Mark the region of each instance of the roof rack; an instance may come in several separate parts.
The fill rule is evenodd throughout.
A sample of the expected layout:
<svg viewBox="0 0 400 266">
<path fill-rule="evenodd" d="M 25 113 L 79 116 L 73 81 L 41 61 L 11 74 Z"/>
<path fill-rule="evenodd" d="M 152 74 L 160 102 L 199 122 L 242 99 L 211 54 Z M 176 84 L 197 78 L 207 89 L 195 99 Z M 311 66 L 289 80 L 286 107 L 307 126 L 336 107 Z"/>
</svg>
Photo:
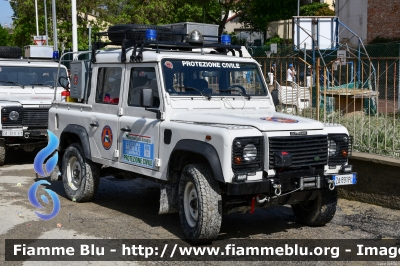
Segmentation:
<svg viewBox="0 0 400 266">
<path fill-rule="evenodd" d="M 124 37 L 119 41 L 113 41 L 107 42 L 101 41 L 101 37 L 109 37 L 109 32 L 101 32 L 95 34 L 95 40 L 92 45 L 92 62 L 95 62 L 96 58 L 96 51 L 110 45 L 120 45 L 122 50 L 121 59 L 122 64 L 126 62 L 126 50 L 133 47 L 132 55 L 130 57 L 130 62 L 141 62 L 143 58 L 142 54 L 145 48 L 154 49 L 159 53 L 161 49 L 168 50 L 176 50 L 191 51 L 194 49 L 208 48 L 215 49 L 217 53 L 226 55 L 230 51 L 234 57 L 236 50 L 241 58 L 243 56 L 240 45 L 223 44 L 219 42 L 222 36 L 204 35 L 199 34 L 203 37 L 215 38 L 218 42 L 206 42 L 202 41 L 196 42 L 187 42 L 181 41 L 181 42 L 165 40 L 151 40 L 144 38 L 133 40 L 128 39 L 128 35 L 133 33 L 137 36 L 143 36 L 146 34 L 146 30 L 121 30 L 119 31 L 113 31 L 112 34 L 120 34 Z M 181 35 L 183 39 L 187 38 L 190 34 L 175 33 L 171 32 L 170 35 Z"/>
</svg>

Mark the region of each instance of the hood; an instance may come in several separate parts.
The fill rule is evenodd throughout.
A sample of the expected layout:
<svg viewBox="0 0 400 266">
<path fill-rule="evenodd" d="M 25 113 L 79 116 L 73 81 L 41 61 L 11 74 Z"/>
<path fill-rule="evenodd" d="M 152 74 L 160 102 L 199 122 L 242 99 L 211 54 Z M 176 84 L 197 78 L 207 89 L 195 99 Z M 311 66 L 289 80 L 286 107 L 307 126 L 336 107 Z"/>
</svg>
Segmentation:
<svg viewBox="0 0 400 266">
<path fill-rule="evenodd" d="M 51 95 L 34 95 L 36 94 L 28 95 L 18 95 L 0 94 L 0 105 L 1 103 L 2 102 L 6 102 L 8 103 L 12 102 L 19 103 L 23 105 L 35 105 L 44 104 L 49 105 L 51 104 L 53 100 L 53 96 Z"/>
<path fill-rule="evenodd" d="M 245 112 L 241 113 L 237 112 L 233 112 L 228 114 L 218 114 L 208 113 L 192 112 L 176 113 L 171 116 L 171 121 L 180 121 L 213 124 L 243 125 L 252 126 L 262 131 L 274 131 L 297 130 L 323 130 L 323 124 L 315 120 L 281 113 L 273 112 L 269 113 L 264 111 L 265 112 L 257 112 L 251 113 Z"/>
</svg>

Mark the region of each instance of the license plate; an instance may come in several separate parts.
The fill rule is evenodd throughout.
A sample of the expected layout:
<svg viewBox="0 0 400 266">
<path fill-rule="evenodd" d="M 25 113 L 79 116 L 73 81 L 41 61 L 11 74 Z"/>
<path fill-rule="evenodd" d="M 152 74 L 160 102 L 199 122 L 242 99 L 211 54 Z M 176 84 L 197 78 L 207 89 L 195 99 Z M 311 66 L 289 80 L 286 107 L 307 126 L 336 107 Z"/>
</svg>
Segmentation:
<svg viewBox="0 0 400 266">
<path fill-rule="evenodd" d="M 21 130 L 3 130 L 2 132 L 2 136 L 23 136 L 23 131 Z"/>
<path fill-rule="evenodd" d="M 349 185 L 357 183 L 356 182 L 356 175 L 354 174 L 348 174 L 344 175 L 339 175 L 333 176 L 333 179 L 335 183 L 335 186 L 345 185 Z"/>
</svg>

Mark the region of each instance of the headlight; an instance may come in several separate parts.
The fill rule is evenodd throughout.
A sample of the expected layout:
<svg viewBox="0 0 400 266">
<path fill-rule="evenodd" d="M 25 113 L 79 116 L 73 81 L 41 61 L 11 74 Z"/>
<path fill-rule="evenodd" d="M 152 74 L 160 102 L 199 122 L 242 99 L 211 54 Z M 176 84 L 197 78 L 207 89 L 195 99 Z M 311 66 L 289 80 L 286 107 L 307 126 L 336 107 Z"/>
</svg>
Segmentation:
<svg viewBox="0 0 400 266">
<path fill-rule="evenodd" d="M 333 140 L 329 140 L 328 143 L 328 150 L 329 156 L 332 156 L 336 154 L 337 150 L 337 145 L 335 141 Z"/>
<path fill-rule="evenodd" d="M 261 135 L 261 137 L 238 137 L 233 140 L 232 145 L 232 169 L 235 174 L 241 174 L 260 171 L 263 169 L 264 155 L 264 139 Z"/>
<path fill-rule="evenodd" d="M 328 157 L 329 155 L 328 164 L 329 166 L 346 165 L 348 161 L 348 159 L 351 154 L 352 148 L 352 137 L 344 133 L 340 134 L 329 134 L 328 137 Z"/>
<path fill-rule="evenodd" d="M 16 111 L 11 111 L 9 114 L 10 121 L 11 120 L 15 121 L 18 120 L 19 116 L 19 113 Z"/>
<path fill-rule="evenodd" d="M 243 158 L 246 162 L 250 162 L 254 160 L 256 160 L 255 159 L 257 155 L 257 149 L 255 145 L 253 144 L 248 144 L 244 147 L 243 152 Z"/>
</svg>

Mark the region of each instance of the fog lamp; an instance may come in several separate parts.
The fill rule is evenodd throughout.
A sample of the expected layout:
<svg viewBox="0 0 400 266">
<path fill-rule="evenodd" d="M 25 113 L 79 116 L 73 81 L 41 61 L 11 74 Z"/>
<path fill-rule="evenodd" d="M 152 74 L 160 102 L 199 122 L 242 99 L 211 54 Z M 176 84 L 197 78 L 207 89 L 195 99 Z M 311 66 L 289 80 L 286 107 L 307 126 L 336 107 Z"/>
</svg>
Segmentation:
<svg viewBox="0 0 400 266">
<path fill-rule="evenodd" d="M 341 172 L 348 173 L 352 171 L 352 165 L 344 165 L 345 166 L 342 166 L 341 170 L 343 171 Z"/>
<path fill-rule="evenodd" d="M 236 180 L 239 181 L 243 181 L 247 179 L 247 174 L 237 174 L 236 176 Z"/>
</svg>

